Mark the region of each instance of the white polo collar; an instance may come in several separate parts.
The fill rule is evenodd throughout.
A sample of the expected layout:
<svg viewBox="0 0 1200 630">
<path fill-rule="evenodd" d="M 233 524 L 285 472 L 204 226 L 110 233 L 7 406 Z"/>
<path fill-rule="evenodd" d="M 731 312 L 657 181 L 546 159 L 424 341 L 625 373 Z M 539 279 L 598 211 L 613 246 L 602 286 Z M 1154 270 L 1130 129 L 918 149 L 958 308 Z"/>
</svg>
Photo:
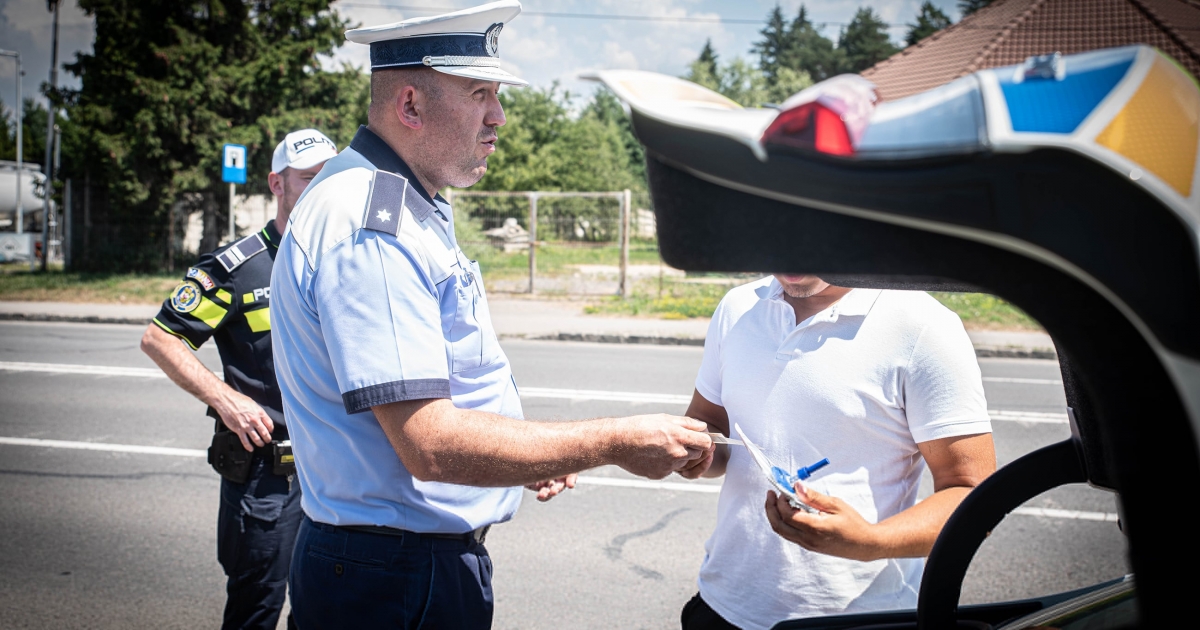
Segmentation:
<svg viewBox="0 0 1200 630">
<path fill-rule="evenodd" d="M 841 316 L 867 316 L 883 290 L 877 289 L 854 288 L 840 300 L 830 307 L 817 315 L 825 315 L 825 317 L 813 316 L 817 319 L 835 320 Z M 787 311 L 792 312 L 791 305 L 786 303 L 782 286 L 776 278 L 772 277 L 768 290 L 767 299 L 779 302 L 788 307 Z"/>
</svg>

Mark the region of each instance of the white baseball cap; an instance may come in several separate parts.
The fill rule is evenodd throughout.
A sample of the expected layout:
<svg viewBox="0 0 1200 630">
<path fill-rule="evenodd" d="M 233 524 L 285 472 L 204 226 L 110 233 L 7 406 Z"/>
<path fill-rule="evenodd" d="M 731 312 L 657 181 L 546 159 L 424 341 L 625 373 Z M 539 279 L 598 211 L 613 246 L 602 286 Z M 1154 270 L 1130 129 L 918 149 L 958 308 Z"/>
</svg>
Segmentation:
<svg viewBox="0 0 1200 630">
<path fill-rule="evenodd" d="M 371 70 L 425 66 L 446 74 L 522 86 L 529 84 L 500 67 L 498 37 L 504 26 L 522 11 L 518 0 L 503 0 L 440 15 L 413 18 L 395 23 L 349 30 L 345 35 L 350 42 L 370 45 Z"/>
<path fill-rule="evenodd" d="M 305 129 L 289 133 L 276 147 L 273 154 L 271 170 L 275 173 L 279 173 L 286 168 L 307 169 L 322 163 L 338 154 L 336 145 L 322 133 L 314 129 Z"/>
</svg>

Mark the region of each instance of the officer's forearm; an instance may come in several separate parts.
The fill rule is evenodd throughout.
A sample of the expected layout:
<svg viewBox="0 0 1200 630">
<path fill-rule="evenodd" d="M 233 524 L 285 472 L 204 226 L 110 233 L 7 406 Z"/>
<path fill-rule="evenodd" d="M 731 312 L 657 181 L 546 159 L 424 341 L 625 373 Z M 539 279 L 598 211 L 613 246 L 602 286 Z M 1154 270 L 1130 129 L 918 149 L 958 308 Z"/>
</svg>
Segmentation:
<svg viewBox="0 0 1200 630">
<path fill-rule="evenodd" d="M 175 384 L 220 412 L 233 390 L 197 359 L 181 340 L 160 329 L 156 324 L 151 323 L 144 334 L 141 343 L 141 348 Z"/>
<path fill-rule="evenodd" d="M 572 422 L 537 422 L 517 420 L 489 413 L 455 408 L 449 400 L 435 399 L 400 402 L 374 407 L 375 414 L 406 469 L 417 479 L 486 487 L 518 486 L 558 477 L 614 462 L 621 443 L 617 434 L 619 421 L 607 419 Z"/>
</svg>

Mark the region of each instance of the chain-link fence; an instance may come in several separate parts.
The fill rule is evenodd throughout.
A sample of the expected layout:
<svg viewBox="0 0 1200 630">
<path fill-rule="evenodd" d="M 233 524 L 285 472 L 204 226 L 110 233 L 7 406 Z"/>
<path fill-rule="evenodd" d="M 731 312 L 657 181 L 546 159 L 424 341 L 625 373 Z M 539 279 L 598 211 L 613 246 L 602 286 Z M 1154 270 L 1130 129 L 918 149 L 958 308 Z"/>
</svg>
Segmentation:
<svg viewBox="0 0 1200 630">
<path fill-rule="evenodd" d="M 633 281 L 639 278 L 682 273 L 662 265 L 658 253 L 655 220 L 648 193 L 625 190 L 608 192 L 490 192 L 452 191 L 449 199 L 455 211 L 456 232 L 460 245 L 468 255 L 479 261 L 491 291 L 583 295 L 627 295 Z"/>
</svg>

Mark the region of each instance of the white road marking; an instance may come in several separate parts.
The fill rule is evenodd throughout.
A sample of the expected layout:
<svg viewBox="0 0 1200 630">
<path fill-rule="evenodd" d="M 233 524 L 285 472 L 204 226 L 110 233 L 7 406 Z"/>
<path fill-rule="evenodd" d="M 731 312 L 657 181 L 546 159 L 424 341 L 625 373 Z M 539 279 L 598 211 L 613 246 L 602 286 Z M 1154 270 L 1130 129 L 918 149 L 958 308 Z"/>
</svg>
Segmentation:
<svg viewBox="0 0 1200 630">
<path fill-rule="evenodd" d="M 691 401 L 691 395 L 617 391 L 532 387 L 518 387 L 522 398 L 543 398 L 582 401 L 613 401 L 617 402 L 686 405 Z M 167 376 L 157 368 L 130 367 L 0 361 L 0 370 L 23 372 L 32 372 L 108 376 L 120 376 L 163 379 Z M 1007 421 L 1049 424 L 1067 424 L 1066 413 L 1053 413 L 1001 410 L 989 410 L 992 421 Z M 1022 379 L 1041 383 L 1041 379 Z M 1009 379 L 1014 383 L 1021 379 Z"/>
<path fill-rule="evenodd" d="M 1043 379 L 1027 378 L 1005 377 L 985 377 L 981 377 L 984 382 L 1006 383 L 1023 384 L 1046 385 L 1064 385 L 1060 379 Z"/>
<path fill-rule="evenodd" d="M 204 458 L 208 455 L 205 450 L 122 444 L 54 440 L 27 438 L 0 437 L 0 445 L 7 445 L 109 452 Z M 709 494 L 718 494 L 722 486 L 710 483 L 680 482 L 593 476 L 580 476 L 577 483 L 585 485 L 627 488 L 645 490 L 660 490 Z M 1013 514 L 1061 519 L 1117 522 L 1117 515 L 1112 513 L 1078 511 L 1043 508 L 1021 508 L 1014 509 Z"/>
<path fill-rule="evenodd" d="M 203 450 L 120 444 L 52 440 L 24 438 L 0 437 L 0 444 L 82 450 L 160 455 L 184 457 L 207 457 L 207 452 Z"/>
<path fill-rule="evenodd" d="M 1030 423 L 1053 424 L 1069 424 L 1067 413 L 1055 413 L 1024 411 L 1002 410 L 989 410 L 988 413 L 992 421 L 1010 421 Z"/>
<path fill-rule="evenodd" d="M 594 400 L 645 403 L 680 404 L 685 405 L 691 402 L 691 395 L 683 395 L 631 392 L 530 387 L 524 387 L 519 386 L 518 390 L 522 397 L 547 398 L 579 400 Z"/>
</svg>

